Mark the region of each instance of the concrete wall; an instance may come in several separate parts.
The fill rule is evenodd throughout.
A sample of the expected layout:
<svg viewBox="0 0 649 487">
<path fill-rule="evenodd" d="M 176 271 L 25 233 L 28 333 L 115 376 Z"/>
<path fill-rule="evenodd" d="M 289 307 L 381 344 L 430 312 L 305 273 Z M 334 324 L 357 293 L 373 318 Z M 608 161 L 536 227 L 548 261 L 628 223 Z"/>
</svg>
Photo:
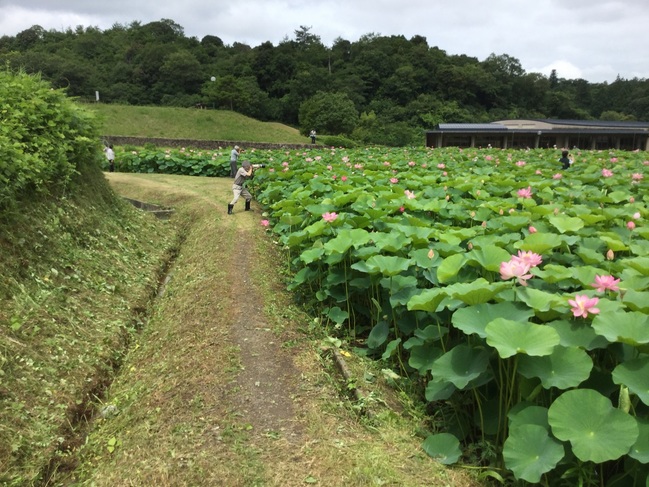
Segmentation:
<svg viewBox="0 0 649 487">
<path fill-rule="evenodd" d="M 120 146 L 127 145 L 131 145 L 141 147 L 147 144 L 152 144 L 159 147 L 178 148 L 191 148 L 209 150 L 229 149 L 236 145 L 244 149 L 252 148 L 259 149 L 279 149 L 283 148 L 292 149 L 302 149 L 313 148 L 314 146 L 310 144 L 278 144 L 238 141 L 195 140 L 189 139 L 174 139 L 154 138 L 115 136 L 103 136 L 101 140 L 106 143 Z"/>
</svg>

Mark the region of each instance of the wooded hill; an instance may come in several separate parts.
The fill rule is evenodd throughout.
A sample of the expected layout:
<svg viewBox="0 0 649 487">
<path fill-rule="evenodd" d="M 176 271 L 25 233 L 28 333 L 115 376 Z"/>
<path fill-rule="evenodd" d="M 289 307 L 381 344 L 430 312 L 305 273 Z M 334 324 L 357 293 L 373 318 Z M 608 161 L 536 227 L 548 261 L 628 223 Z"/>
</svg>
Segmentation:
<svg viewBox="0 0 649 487">
<path fill-rule="evenodd" d="M 108 30 L 82 26 L 64 31 L 46 30 L 36 25 L 13 36 L 0 37 L 0 62 L 12 68 L 40 74 L 56 87 L 66 88 L 69 95 L 94 102 L 97 90 L 103 103 L 190 107 L 225 108 L 265 121 L 276 121 L 298 127 L 305 136 L 313 127 L 323 134 L 343 135 L 364 143 L 399 145 L 421 142 L 421 132 L 443 122 L 483 122 L 509 118 L 542 118 L 632 120 L 649 120 L 649 79 L 619 79 L 612 83 L 590 83 L 584 79 L 569 80 L 525 71 L 518 59 L 505 54 L 492 54 L 483 60 L 464 55 L 449 55 L 437 46 L 429 46 L 426 37 L 365 35 L 355 42 L 339 38 L 329 48 L 305 25 L 295 30 L 293 39 L 286 38 L 277 45 L 267 42 L 255 47 L 236 42 L 228 46 L 216 35 L 207 35 L 200 39 L 185 36 L 183 28 L 172 20 L 163 19 L 142 25 L 138 20 L 126 25 L 116 24 Z"/>
</svg>

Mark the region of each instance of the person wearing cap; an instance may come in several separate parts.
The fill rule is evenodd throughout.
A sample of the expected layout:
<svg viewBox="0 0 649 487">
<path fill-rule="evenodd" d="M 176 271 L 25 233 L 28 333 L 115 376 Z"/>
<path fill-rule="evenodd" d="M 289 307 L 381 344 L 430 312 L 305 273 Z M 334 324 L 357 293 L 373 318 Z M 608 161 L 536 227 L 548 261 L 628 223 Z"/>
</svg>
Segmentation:
<svg viewBox="0 0 649 487">
<path fill-rule="evenodd" d="M 253 171 L 253 167 L 248 160 L 242 162 L 242 166 L 236 173 L 232 188 L 233 190 L 233 200 L 228 205 L 228 215 L 233 214 L 233 209 L 240 196 L 243 196 L 245 200 L 245 211 L 250 211 L 250 207 L 252 196 L 245 186 L 245 182 L 252 177 Z"/>
<path fill-rule="evenodd" d="M 237 174 L 237 161 L 239 156 L 239 152 L 240 150 L 239 146 L 235 145 L 232 151 L 231 150 L 230 161 L 231 172 L 230 177 L 235 178 Z"/>
</svg>

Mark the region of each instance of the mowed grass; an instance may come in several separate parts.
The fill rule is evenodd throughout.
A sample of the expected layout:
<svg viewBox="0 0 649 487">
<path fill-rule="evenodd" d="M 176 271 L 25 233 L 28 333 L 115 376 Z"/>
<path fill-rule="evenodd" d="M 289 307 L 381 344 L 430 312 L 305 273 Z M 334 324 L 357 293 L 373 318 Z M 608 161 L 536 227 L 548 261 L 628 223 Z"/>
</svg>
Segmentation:
<svg viewBox="0 0 649 487">
<path fill-rule="evenodd" d="M 298 129 L 280 123 L 259 121 L 232 111 L 222 110 L 166 107 L 112 105 L 97 103 L 86 107 L 97 115 L 101 128 L 101 133 L 105 136 L 121 136 L 181 139 L 239 141 L 287 144 L 305 144 L 309 142 L 308 138 L 300 134 Z"/>
</svg>

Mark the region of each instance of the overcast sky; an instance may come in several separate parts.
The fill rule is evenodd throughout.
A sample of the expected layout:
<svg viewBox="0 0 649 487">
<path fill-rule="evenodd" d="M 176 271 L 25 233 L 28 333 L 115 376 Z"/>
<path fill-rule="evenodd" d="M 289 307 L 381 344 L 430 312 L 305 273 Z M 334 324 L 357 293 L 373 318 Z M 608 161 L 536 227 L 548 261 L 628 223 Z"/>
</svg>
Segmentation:
<svg viewBox="0 0 649 487">
<path fill-rule="evenodd" d="M 255 47 L 268 40 L 276 45 L 285 38 L 294 39 L 296 30 L 304 25 L 328 47 L 339 37 L 353 42 L 369 32 L 384 36 L 402 35 L 409 39 L 416 34 L 425 37 L 429 46 L 437 46 L 448 54 L 464 54 L 483 60 L 492 53 L 508 55 L 518 59 L 526 72 L 538 72 L 547 75 L 555 68 L 560 78 L 582 78 L 592 82 L 613 82 L 618 75 L 623 78 L 649 78 L 649 2 L 644 0 L 309 0 L 109 0 L 98 2 L 87 0 L 0 0 L 0 34 L 13 36 L 34 25 L 61 31 L 79 26 L 107 29 L 116 24 L 127 25 L 134 21 L 145 23 L 169 18 L 184 28 L 185 35 L 200 38 L 206 35 L 218 36 L 227 45 L 237 42 Z"/>
</svg>

